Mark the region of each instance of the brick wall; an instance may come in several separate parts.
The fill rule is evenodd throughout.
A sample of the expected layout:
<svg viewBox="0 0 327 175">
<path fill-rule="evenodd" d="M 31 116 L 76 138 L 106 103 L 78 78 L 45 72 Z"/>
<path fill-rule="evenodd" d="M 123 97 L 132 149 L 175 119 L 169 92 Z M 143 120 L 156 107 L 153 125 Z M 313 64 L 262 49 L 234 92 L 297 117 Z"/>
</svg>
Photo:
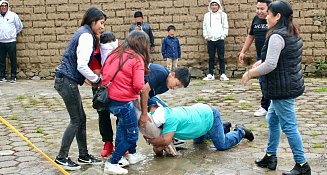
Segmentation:
<svg viewBox="0 0 327 175">
<path fill-rule="evenodd" d="M 106 22 L 106 30 L 114 32 L 119 39 L 123 39 L 127 36 L 129 27 L 134 20 L 133 15 L 136 10 L 141 10 L 144 15 L 144 21 L 149 22 L 152 26 L 155 38 L 155 51 L 152 55 L 152 59 L 157 63 L 164 64 L 161 58 L 161 40 L 166 34 L 166 30 L 167 26 L 172 24 L 177 27 L 177 35 L 182 46 L 182 58 L 179 64 L 193 68 L 195 74 L 201 76 L 208 66 L 208 57 L 206 43 L 202 36 L 202 27 L 203 15 L 207 12 L 208 0 L 138 0 L 134 1 L 120 0 L 9 0 L 12 11 L 16 12 L 23 21 L 24 27 L 22 34 L 18 39 L 17 49 L 18 65 L 18 76 L 22 78 L 30 78 L 34 76 L 38 76 L 42 78 L 52 78 L 54 75 L 54 69 L 60 63 L 61 57 L 68 42 L 72 34 L 78 27 L 85 10 L 92 6 L 97 7 L 105 11 L 109 18 Z M 301 26 L 302 34 L 304 40 L 303 57 L 303 67 L 307 75 L 313 74 L 316 70 L 316 62 L 322 60 L 326 60 L 327 52 L 326 46 L 327 42 L 326 27 L 326 22 L 327 4 L 326 0 L 307 0 L 304 2 L 300 0 L 292 0 L 291 3 L 293 7 L 295 20 Z M 228 76 L 240 76 L 246 68 L 237 64 L 238 54 L 242 47 L 249 29 L 250 23 L 255 14 L 255 10 L 256 0 L 223 0 L 225 11 L 228 15 L 229 27 L 229 35 L 226 40 L 226 67 Z M 254 43 L 250 50 L 249 58 L 254 58 L 255 54 Z"/>
</svg>

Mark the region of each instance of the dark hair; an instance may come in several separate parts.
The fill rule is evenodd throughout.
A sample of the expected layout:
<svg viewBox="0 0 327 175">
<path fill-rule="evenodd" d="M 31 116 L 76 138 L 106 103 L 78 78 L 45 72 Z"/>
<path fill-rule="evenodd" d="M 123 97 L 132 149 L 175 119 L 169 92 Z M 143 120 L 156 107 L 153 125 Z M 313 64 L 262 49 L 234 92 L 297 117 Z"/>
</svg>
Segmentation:
<svg viewBox="0 0 327 175">
<path fill-rule="evenodd" d="M 94 7 L 92 7 L 88 9 L 85 13 L 81 22 L 81 26 L 87 25 L 91 26 L 92 22 L 95 22 L 102 19 L 106 20 L 107 18 L 106 14 L 101 10 L 98 9 Z"/>
<path fill-rule="evenodd" d="M 176 30 L 176 27 L 173 25 L 169 25 L 167 29 L 167 31 L 174 30 Z"/>
<path fill-rule="evenodd" d="M 272 1 L 273 0 L 257 0 L 257 2 L 264 3 L 266 3 L 267 7 Z"/>
<path fill-rule="evenodd" d="M 191 77 L 190 70 L 189 72 L 188 68 L 184 67 L 179 67 L 181 68 L 177 68 L 174 70 L 172 71 L 175 72 L 175 78 L 177 78 L 183 85 L 185 89 L 188 85 L 189 85 Z"/>
<path fill-rule="evenodd" d="M 131 49 L 135 52 L 133 55 L 129 54 L 132 56 L 134 55 L 138 55 L 142 57 L 144 64 L 145 74 L 148 74 L 149 72 L 149 68 L 148 66 L 150 62 L 150 41 L 148 35 L 144 32 L 139 30 L 135 30 L 130 33 L 129 34 L 126 40 L 117 48 L 112 52 L 110 54 L 118 53 L 116 58 L 112 59 L 113 60 L 117 58 L 122 59 L 122 55 L 127 49 Z"/>
<path fill-rule="evenodd" d="M 100 43 L 104 44 L 107 43 L 115 41 L 116 39 L 115 35 L 111 32 L 105 32 L 101 34 L 100 37 Z"/>
<path fill-rule="evenodd" d="M 136 11 L 134 14 L 134 18 L 141 17 L 143 18 L 143 15 L 141 11 Z"/>
<path fill-rule="evenodd" d="M 293 11 L 291 5 L 286 1 L 282 1 L 275 1 L 271 3 L 268 7 L 268 10 L 275 16 L 279 13 L 281 16 L 275 26 L 271 27 L 267 33 L 268 34 L 270 34 L 273 30 L 278 29 L 283 27 L 287 27 L 288 31 L 288 35 L 291 36 L 296 35 L 294 36 L 299 36 L 300 33 L 299 28 L 299 27 L 294 24 L 293 21 Z"/>
</svg>

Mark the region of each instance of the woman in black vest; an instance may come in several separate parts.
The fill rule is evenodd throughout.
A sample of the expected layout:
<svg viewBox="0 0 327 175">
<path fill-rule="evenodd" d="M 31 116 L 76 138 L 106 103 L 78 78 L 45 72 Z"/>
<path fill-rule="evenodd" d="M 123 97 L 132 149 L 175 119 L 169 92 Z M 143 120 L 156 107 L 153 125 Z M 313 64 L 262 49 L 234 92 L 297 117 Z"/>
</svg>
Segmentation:
<svg viewBox="0 0 327 175">
<path fill-rule="evenodd" d="M 291 171 L 282 173 L 285 175 L 307 175 L 311 174 L 311 170 L 304 154 L 303 143 L 297 127 L 297 122 L 295 112 L 295 98 L 301 95 L 304 91 L 304 81 L 301 66 L 303 42 L 299 35 L 299 29 L 293 23 L 293 11 L 289 3 L 285 1 L 275 1 L 269 5 L 268 10 L 267 23 L 269 27 L 267 34 L 265 43 L 262 49 L 261 56 L 262 61 L 259 61 L 252 66 L 254 67 L 243 74 L 242 83 L 246 84 L 251 78 L 263 75 L 263 87 L 262 91 L 265 98 L 272 100 L 266 118 L 269 126 L 268 139 L 268 144 L 265 156 L 261 159 L 254 162 L 259 166 L 275 170 L 277 165 L 277 151 L 280 140 L 280 127 L 286 135 L 296 163 L 294 167 Z"/>
<path fill-rule="evenodd" d="M 86 128 L 86 116 L 83 107 L 80 93 L 77 85 L 83 85 L 86 78 L 95 86 L 101 82 L 101 78 L 90 69 L 88 65 L 95 49 L 96 41 L 95 36 L 101 34 L 104 30 L 104 25 L 106 18 L 104 12 L 94 7 L 87 9 L 84 15 L 80 26 L 74 34 L 68 44 L 62 58 L 61 64 L 56 69 L 56 75 L 54 87 L 62 98 L 65 104 L 70 117 L 70 122 L 65 131 L 63 136 L 59 153 L 54 161 L 67 170 L 76 170 L 81 168 L 80 166 L 71 160 L 68 156 L 69 150 L 73 140 L 76 137 L 79 153 L 78 163 L 83 164 L 102 164 L 101 160 L 89 154 L 87 149 Z"/>
</svg>

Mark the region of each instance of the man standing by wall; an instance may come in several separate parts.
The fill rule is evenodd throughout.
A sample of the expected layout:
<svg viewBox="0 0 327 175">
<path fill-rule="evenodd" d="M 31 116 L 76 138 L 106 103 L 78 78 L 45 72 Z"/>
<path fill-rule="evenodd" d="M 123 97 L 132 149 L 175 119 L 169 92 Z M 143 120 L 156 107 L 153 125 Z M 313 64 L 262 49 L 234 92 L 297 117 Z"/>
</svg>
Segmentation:
<svg viewBox="0 0 327 175">
<path fill-rule="evenodd" d="M 261 60 L 260 56 L 261 54 L 261 50 L 264 44 L 266 37 L 266 32 L 268 31 L 268 27 L 266 19 L 266 17 L 268 13 L 268 5 L 273 1 L 269 0 L 257 0 L 256 12 L 257 14 L 253 19 L 250 30 L 239 56 L 239 61 L 242 65 L 243 64 L 246 53 L 249 49 L 249 48 L 252 43 L 254 39 L 255 41 L 255 45 L 257 54 L 256 59 L 256 61 Z M 270 100 L 265 98 L 262 96 L 261 102 L 261 106 L 254 114 L 254 116 L 258 117 L 267 115 L 268 108 L 270 105 Z M 262 85 L 262 81 L 260 77 L 259 78 L 260 88 Z"/>
<path fill-rule="evenodd" d="M 17 66 L 16 49 L 16 39 L 17 35 L 22 31 L 23 25 L 20 19 L 17 14 L 11 11 L 10 12 L 9 4 L 7 1 L 4 0 L 0 1 L 0 13 L 1 11 L 0 20 L 0 83 L 6 81 L 6 57 L 8 53 L 11 65 L 11 83 L 15 83 L 16 81 Z"/>
<path fill-rule="evenodd" d="M 134 14 L 135 22 L 130 27 L 129 32 L 133 31 L 134 30 L 141 30 L 148 34 L 150 41 L 151 52 L 155 51 L 154 50 L 155 45 L 154 42 L 154 38 L 151 27 L 149 23 L 143 21 L 143 15 L 141 11 L 136 11 Z"/>
<path fill-rule="evenodd" d="M 228 24 L 227 15 L 223 10 L 221 4 L 219 0 L 211 0 L 209 5 L 208 8 L 209 12 L 208 12 L 204 15 L 203 28 L 203 35 L 205 39 L 206 39 L 208 43 L 209 63 L 209 74 L 202 80 L 214 80 L 215 54 L 217 50 L 218 53 L 219 67 L 220 79 L 221 81 L 225 81 L 229 80 L 225 74 L 224 51 L 225 53 L 224 44 L 224 40 L 228 34 Z"/>
</svg>

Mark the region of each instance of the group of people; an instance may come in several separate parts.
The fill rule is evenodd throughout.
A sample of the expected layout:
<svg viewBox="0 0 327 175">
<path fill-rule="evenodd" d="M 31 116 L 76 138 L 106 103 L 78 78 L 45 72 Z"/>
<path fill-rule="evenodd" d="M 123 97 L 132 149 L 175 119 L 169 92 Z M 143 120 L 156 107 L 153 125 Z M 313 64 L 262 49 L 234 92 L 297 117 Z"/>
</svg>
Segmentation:
<svg viewBox="0 0 327 175">
<path fill-rule="evenodd" d="M 63 55 L 61 64 L 56 68 L 55 88 L 64 101 L 70 117 L 70 122 L 64 133 L 59 152 L 55 159 L 56 163 L 68 170 L 76 170 L 81 168 L 79 164 L 101 164 L 102 160 L 88 153 L 86 139 L 86 118 L 78 86 L 86 83 L 91 85 L 94 91 L 101 85 L 107 85 L 110 102 L 105 110 L 98 110 L 100 134 L 105 145 L 100 156 L 105 157 L 110 156 L 104 165 L 104 172 L 110 174 L 127 174 L 128 170 L 122 167 L 142 161 L 146 157 L 136 151 L 136 144 L 139 138 L 139 129 L 146 127 L 147 122 L 153 122 L 157 127 L 162 129 L 162 134 L 155 138 L 145 137 L 146 141 L 153 145 L 154 152 L 158 155 L 162 155 L 167 146 L 175 139 L 192 140 L 197 144 L 210 138 L 217 150 L 226 150 L 236 145 L 244 138 L 250 141 L 254 140 L 254 134 L 243 125 L 236 125 L 234 130 L 230 130 L 231 124 L 222 121 L 218 108 L 205 104 L 195 104 L 191 106 L 170 107 L 157 96 L 171 89 L 185 88 L 189 85 L 191 77 L 189 70 L 183 67 L 169 69 L 158 64 L 150 63 L 150 52 L 154 46 L 153 34 L 149 25 L 143 21 L 143 15 L 139 12 L 134 13 L 135 21 L 126 40 L 119 43 L 112 32 L 104 32 L 104 24 L 107 18 L 104 12 L 96 8 L 90 8 L 85 12 L 79 28 L 72 37 Z M 269 129 L 268 144 L 265 156 L 261 159 L 254 161 L 259 166 L 275 170 L 277 165 L 277 151 L 280 138 L 280 127 L 286 135 L 293 153 L 296 164 L 292 170 L 283 174 L 287 175 L 304 174 L 312 174 L 304 154 L 303 143 L 297 127 L 294 103 L 296 98 L 304 92 L 304 83 L 301 68 L 302 42 L 298 28 L 292 23 L 293 11 L 289 3 L 285 1 L 258 0 L 257 7 L 257 16 L 253 19 L 251 30 L 239 57 L 241 64 L 247 51 L 254 38 L 256 43 L 258 61 L 243 76 L 241 82 L 245 85 L 252 78 L 261 76 L 261 85 L 263 97 L 271 102 L 267 110 L 266 117 Z M 216 50 L 221 51 L 224 46 L 224 39 L 228 33 L 227 15 L 222 12 L 220 1 L 211 0 L 209 6 L 209 13 L 205 14 L 204 29 L 204 36 L 208 41 L 209 57 L 214 56 Z M 79 153 L 78 164 L 71 160 L 68 155 L 71 144 L 75 136 L 77 141 Z M 214 80 L 214 59 L 209 60 L 209 73 L 205 80 Z M 110 113 L 117 117 L 116 135 L 114 140 L 110 117 Z M 224 69 L 224 64 L 220 62 L 220 79 L 226 80 Z M 141 114 L 138 120 L 135 103 L 139 98 Z M 170 25 L 166 31 L 173 34 L 176 28 Z M 214 30 L 211 26 L 220 26 L 225 32 Z M 165 58 L 176 57 L 163 52 Z M 168 38 L 165 42 L 169 43 L 172 38 Z M 263 25 L 264 17 L 268 23 Z M 257 37 L 257 33 L 261 33 L 261 37 Z M 175 63 L 171 61 L 172 68 Z"/>
</svg>

